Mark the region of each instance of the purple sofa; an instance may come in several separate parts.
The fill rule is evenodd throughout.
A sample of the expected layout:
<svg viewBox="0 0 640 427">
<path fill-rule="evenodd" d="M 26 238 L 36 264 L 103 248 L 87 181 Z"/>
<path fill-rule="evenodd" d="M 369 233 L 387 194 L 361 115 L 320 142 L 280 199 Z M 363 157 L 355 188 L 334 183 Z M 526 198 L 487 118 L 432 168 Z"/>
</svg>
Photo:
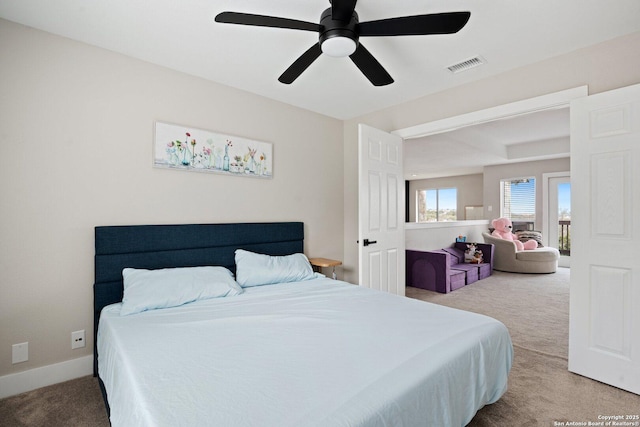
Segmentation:
<svg viewBox="0 0 640 427">
<path fill-rule="evenodd" d="M 493 263 L 493 244 L 476 244 L 483 253 L 483 264 L 472 264 L 464 262 L 464 250 L 466 250 L 466 243 L 457 242 L 454 247 L 430 251 L 424 251 L 406 250 L 406 285 L 442 293 L 447 293 L 487 277 L 491 274 Z"/>
<path fill-rule="evenodd" d="M 495 248 L 493 244 L 484 244 L 476 243 L 476 247 L 483 252 L 483 264 L 465 264 L 475 266 L 478 268 L 478 281 L 491 275 L 493 269 Z M 464 253 L 467 248 L 467 243 L 460 242 L 456 242 L 454 247 L 443 249 L 454 255 L 458 259 L 458 263 L 465 263 L 464 258 Z"/>
<path fill-rule="evenodd" d="M 414 287 L 442 293 L 448 293 L 465 285 L 466 279 L 466 275 L 464 271 L 451 269 L 451 255 L 443 251 L 422 251 L 406 250 L 406 285 Z"/>
</svg>

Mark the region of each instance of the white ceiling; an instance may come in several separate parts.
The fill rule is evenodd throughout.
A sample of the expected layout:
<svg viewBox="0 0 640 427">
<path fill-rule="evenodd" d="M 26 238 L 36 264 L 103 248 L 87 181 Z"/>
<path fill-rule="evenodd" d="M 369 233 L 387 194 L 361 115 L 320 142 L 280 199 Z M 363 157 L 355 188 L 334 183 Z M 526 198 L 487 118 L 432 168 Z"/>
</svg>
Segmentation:
<svg viewBox="0 0 640 427">
<path fill-rule="evenodd" d="M 483 166 L 567 157 L 570 151 L 569 138 L 570 129 L 569 108 L 562 108 L 537 112 L 462 128 L 449 132 L 408 140 L 403 144 L 404 154 L 404 178 L 410 180 L 483 173 Z"/>
<path fill-rule="evenodd" d="M 371 85 L 350 60 L 322 56 L 290 86 L 277 82 L 278 76 L 300 55 L 317 41 L 317 35 L 311 32 L 214 23 L 214 17 L 223 10 L 278 16 L 318 23 L 321 12 L 329 6 L 328 0 L 108 0 L 0 0 L 0 17 L 187 73 L 340 119 L 348 119 L 508 70 L 640 30 L 640 1 L 636 0 L 473 0 L 361 0 L 356 7 L 361 22 L 399 16 L 454 11 L 471 11 L 470 21 L 459 33 L 451 35 L 392 37 L 364 37 L 360 40 L 396 80 L 394 84 L 377 88 Z M 487 61 L 485 65 L 454 75 L 445 68 L 479 54 Z"/>
</svg>

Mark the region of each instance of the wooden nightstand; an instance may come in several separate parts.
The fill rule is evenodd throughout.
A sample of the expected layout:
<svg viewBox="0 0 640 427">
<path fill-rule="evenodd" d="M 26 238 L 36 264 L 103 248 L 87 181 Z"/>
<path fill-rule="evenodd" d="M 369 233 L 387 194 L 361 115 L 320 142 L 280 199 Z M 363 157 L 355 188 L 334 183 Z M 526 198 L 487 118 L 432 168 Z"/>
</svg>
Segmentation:
<svg viewBox="0 0 640 427">
<path fill-rule="evenodd" d="M 332 267 L 332 277 L 335 281 L 336 278 L 335 267 L 342 264 L 342 261 L 324 258 L 309 258 L 309 263 L 313 266 L 315 271 L 319 271 L 320 268 L 325 267 Z"/>
</svg>

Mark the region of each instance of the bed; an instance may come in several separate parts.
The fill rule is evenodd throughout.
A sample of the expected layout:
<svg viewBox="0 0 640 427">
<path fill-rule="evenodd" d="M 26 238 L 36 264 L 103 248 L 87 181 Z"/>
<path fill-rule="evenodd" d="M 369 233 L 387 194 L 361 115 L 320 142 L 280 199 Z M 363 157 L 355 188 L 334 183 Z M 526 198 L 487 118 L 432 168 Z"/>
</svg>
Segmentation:
<svg viewBox="0 0 640 427">
<path fill-rule="evenodd" d="M 94 342 L 94 374 L 98 377 L 113 427 L 122 426 L 465 426 L 482 406 L 497 401 L 505 392 L 514 352 L 506 326 L 492 318 L 356 286 L 314 273 L 298 275 L 303 258 L 304 226 L 301 222 L 273 223 L 121 226 L 96 227 L 95 231 Z M 186 303 L 131 310 L 132 284 L 123 302 L 124 283 L 132 283 L 132 277 L 195 271 L 204 266 L 219 266 L 229 270 L 234 284 L 227 295 L 202 298 Z M 269 270 L 259 270 L 253 261 L 267 259 Z M 161 282 L 149 299 L 157 299 L 166 283 Z"/>
</svg>

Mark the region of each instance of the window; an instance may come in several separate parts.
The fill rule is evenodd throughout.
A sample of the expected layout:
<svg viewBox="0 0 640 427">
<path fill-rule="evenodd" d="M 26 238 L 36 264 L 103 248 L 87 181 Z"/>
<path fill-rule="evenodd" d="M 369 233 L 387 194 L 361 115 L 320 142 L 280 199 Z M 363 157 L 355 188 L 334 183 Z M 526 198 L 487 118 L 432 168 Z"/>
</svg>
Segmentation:
<svg viewBox="0 0 640 427">
<path fill-rule="evenodd" d="M 535 201 L 535 177 L 506 180 L 501 180 L 501 216 L 508 218 L 514 223 L 527 223 L 532 230 L 535 222 L 535 212 L 536 208 Z"/>
<path fill-rule="evenodd" d="M 430 189 L 417 191 L 417 222 L 457 221 L 457 188 L 446 188 L 444 189 Z"/>
</svg>

